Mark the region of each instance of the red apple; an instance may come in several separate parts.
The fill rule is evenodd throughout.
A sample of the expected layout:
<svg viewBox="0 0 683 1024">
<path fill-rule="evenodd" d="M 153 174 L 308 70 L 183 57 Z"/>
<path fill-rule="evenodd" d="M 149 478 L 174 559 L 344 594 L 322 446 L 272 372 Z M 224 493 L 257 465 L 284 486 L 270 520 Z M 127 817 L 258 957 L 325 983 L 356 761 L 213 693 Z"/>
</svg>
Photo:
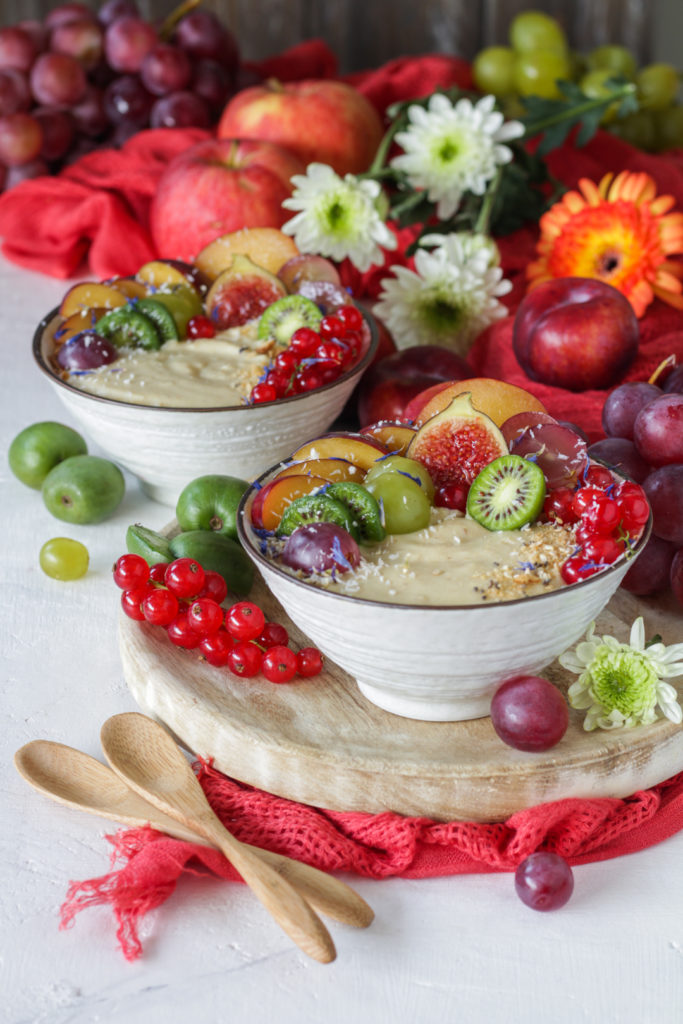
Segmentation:
<svg viewBox="0 0 683 1024">
<path fill-rule="evenodd" d="M 210 242 L 221 235 L 246 227 L 279 227 L 291 216 L 280 204 L 292 193 L 290 178 L 304 169 L 299 159 L 287 150 L 268 142 L 225 138 L 221 140 L 207 140 L 194 145 L 171 161 L 161 177 L 151 207 L 150 226 L 158 254 L 163 257 L 190 262 Z"/>
<path fill-rule="evenodd" d="M 405 408 L 414 396 L 438 382 L 466 379 L 472 376 L 472 371 L 464 359 L 451 351 L 435 345 L 417 345 L 395 352 L 375 362 L 363 376 L 358 393 L 358 417 L 362 426 L 382 420 L 403 420 Z"/>
<path fill-rule="evenodd" d="M 328 164 L 339 174 L 363 172 L 368 169 L 384 133 L 382 121 L 375 107 L 356 89 L 344 82 L 328 80 L 306 80 L 285 84 L 272 80 L 240 91 L 226 104 L 217 129 L 218 138 L 234 137 L 267 140 L 290 149 L 306 164 L 313 162 Z"/>
<path fill-rule="evenodd" d="M 575 391 L 607 388 L 619 381 L 637 354 L 639 334 L 638 322 L 631 305 L 621 292 L 601 280 L 590 278 L 566 277 L 544 282 L 535 287 L 522 301 L 515 317 L 513 332 L 513 350 L 525 373 L 533 380 Z"/>
</svg>

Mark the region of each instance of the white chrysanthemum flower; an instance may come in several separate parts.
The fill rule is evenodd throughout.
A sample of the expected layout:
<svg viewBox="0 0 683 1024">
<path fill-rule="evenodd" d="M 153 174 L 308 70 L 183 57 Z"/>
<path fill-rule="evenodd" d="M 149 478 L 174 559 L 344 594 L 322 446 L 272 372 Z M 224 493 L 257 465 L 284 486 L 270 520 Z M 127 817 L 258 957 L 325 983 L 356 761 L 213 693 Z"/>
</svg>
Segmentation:
<svg viewBox="0 0 683 1024">
<path fill-rule="evenodd" d="M 590 731 L 596 728 L 609 729 L 653 723 L 659 716 L 658 712 L 678 725 L 683 719 L 676 688 L 663 680 L 683 674 L 683 643 L 667 646 L 658 642 L 646 647 L 643 618 L 639 617 L 632 625 L 629 644 L 622 644 L 612 636 L 594 637 L 595 623 L 589 627 L 585 640 L 579 643 L 574 651 L 567 651 L 558 658 L 561 665 L 580 678 L 569 687 L 568 696 L 571 707 L 587 710 L 583 729 Z"/>
<path fill-rule="evenodd" d="M 380 185 L 375 180 L 359 180 L 355 175 L 347 174 L 342 179 L 328 164 L 310 163 L 304 175 L 294 175 L 291 180 L 294 187 L 293 196 L 283 201 L 283 207 L 300 212 L 281 227 L 284 232 L 292 236 L 300 252 L 319 254 L 338 261 L 348 257 L 360 271 L 367 271 L 372 264 L 383 262 L 383 249 L 396 249 L 397 238 L 380 217 L 380 208 L 385 209 L 384 198 Z"/>
<path fill-rule="evenodd" d="M 524 135 L 524 126 L 518 121 L 505 122 L 503 114 L 494 109 L 495 98 L 489 94 L 474 104 L 466 97 L 453 104 L 445 95 L 437 93 L 430 98 L 427 108 L 416 104 L 408 108 L 409 128 L 396 134 L 396 140 L 404 152 L 390 161 L 390 166 L 405 173 L 412 188 L 427 190 L 428 200 L 437 204 L 437 216 L 442 220 L 450 218 L 457 209 L 463 194 L 468 191 L 482 196 L 499 166 L 511 161 L 514 153 L 503 143 Z"/>
<path fill-rule="evenodd" d="M 438 246 L 431 253 L 420 247 L 415 256 L 416 272 L 400 266 L 393 268 L 394 277 L 385 278 L 376 308 L 377 315 L 386 323 L 399 349 L 419 344 L 438 344 L 464 355 L 478 334 L 496 320 L 507 315 L 507 308 L 497 299 L 511 290 L 511 283 L 503 278 L 502 269 L 494 262 L 495 254 L 484 237 L 461 232 L 447 235 L 428 235 L 422 241 Z"/>
</svg>

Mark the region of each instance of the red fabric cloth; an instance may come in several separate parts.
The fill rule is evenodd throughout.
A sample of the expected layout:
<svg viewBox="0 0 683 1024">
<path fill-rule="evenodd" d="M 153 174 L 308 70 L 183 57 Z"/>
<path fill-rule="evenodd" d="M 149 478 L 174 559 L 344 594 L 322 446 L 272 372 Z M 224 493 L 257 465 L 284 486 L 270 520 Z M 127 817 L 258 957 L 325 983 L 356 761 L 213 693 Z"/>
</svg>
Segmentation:
<svg viewBox="0 0 683 1024">
<path fill-rule="evenodd" d="M 647 791 L 640 792 L 627 799 L 566 799 L 518 812 L 501 824 L 478 824 L 462 822 L 439 823 L 423 818 L 408 818 L 389 812 L 375 815 L 322 810 L 292 802 L 232 781 L 207 764 L 199 765 L 199 779 L 211 805 L 226 826 L 238 839 L 300 860 L 326 871 L 344 871 L 375 879 L 394 877 L 418 878 L 478 872 L 511 872 L 530 854 L 540 849 L 557 852 L 573 866 L 635 852 L 668 838 L 683 827 L 683 773 Z M 172 894 L 181 876 L 210 874 L 230 881 L 240 878 L 219 851 L 169 838 L 149 828 L 120 831 L 107 839 L 113 844 L 112 871 L 103 877 L 71 884 L 62 911 L 62 927 L 69 927 L 78 912 L 93 905 L 110 905 L 117 921 L 117 937 L 126 958 L 132 961 L 143 952 L 137 927 L 146 913 L 163 903 Z"/>
</svg>

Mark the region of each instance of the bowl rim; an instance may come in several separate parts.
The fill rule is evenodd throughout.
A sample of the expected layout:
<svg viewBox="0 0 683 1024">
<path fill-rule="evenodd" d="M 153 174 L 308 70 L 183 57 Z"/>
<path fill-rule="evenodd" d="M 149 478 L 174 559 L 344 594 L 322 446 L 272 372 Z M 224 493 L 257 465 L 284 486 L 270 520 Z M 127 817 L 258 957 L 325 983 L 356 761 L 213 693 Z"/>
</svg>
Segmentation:
<svg viewBox="0 0 683 1024">
<path fill-rule="evenodd" d="M 331 390 L 363 373 L 369 366 L 377 351 L 379 344 L 379 333 L 376 321 L 370 311 L 357 306 L 368 326 L 371 335 L 366 350 L 360 360 L 334 380 L 316 389 L 258 405 L 205 406 L 197 407 L 147 405 L 93 394 L 82 390 L 57 375 L 42 354 L 42 340 L 44 332 L 55 317 L 59 315 L 59 307 L 56 307 L 43 317 L 34 331 L 32 342 L 32 355 L 39 369 L 46 375 L 50 382 L 62 388 L 68 393 L 113 407 L 119 407 L 138 410 L 148 410 L 161 413 L 187 413 L 198 414 L 247 411 L 257 409 L 262 411 L 295 403 Z"/>
<path fill-rule="evenodd" d="M 337 599 L 364 607 L 373 607 L 385 609 L 397 609 L 399 613 L 433 611 L 442 613 L 453 612 L 480 611 L 484 609 L 502 609 L 548 600 L 570 591 L 574 592 L 603 580 L 623 568 L 624 563 L 621 558 L 604 570 L 576 583 L 538 594 L 504 601 L 475 604 L 408 604 L 377 600 L 328 590 L 322 587 L 317 587 L 288 572 L 267 558 L 252 541 L 253 531 L 246 528 L 244 524 L 247 504 L 261 488 L 268 477 L 283 466 L 282 461 L 263 473 L 253 481 L 243 495 L 237 509 L 236 522 L 239 541 L 250 556 L 261 566 L 296 586 L 322 594 L 327 599 Z M 642 534 L 634 546 L 630 562 L 640 555 L 650 537 L 653 524 L 652 509 Z M 622 480 L 628 479 L 610 468 Z"/>
</svg>

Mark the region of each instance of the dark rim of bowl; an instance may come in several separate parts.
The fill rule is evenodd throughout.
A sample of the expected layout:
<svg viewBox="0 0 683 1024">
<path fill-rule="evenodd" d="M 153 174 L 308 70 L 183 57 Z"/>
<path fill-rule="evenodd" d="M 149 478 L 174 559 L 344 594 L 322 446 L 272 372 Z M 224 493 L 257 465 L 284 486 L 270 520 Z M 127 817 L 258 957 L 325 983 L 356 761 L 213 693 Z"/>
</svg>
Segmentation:
<svg viewBox="0 0 683 1024">
<path fill-rule="evenodd" d="M 370 330 L 370 338 L 366 351 L 359 361 L 335 380 L 314 390 L 291 396 L 257 406 L 243 404 L 230 406 L 192 407 L 168 406 L 150 406 L 92 394 L 78 388 L 59 377 L 42 355 L 42 335 L 52 320 L 59 315 L 59 308 L 56 307 L 41 320 L 33 336 L 32 349 L 33 357 L 39 368 L 55 384 L 76 395 L 109 405 L 138 409 L 149 409 L 156 412 L 183 413 L 208 413 L 245 411 L 256 408 L 264 410 L 274 406 L 298 402 L 311 396 L 327 392 L 367 369 L 379 346 L 379 335 L 376 322 L 372 314 L 365 310 L 360 310 Z"/>
<path fill-rule="evenodd" d="M 408 604 L 380 601 L 327 590 L 321 587 L 316 587 L 287 572 L 278 565 L 265 557 L 252 541 L 244 523 L 247 502 L 255 495 L 263 484 L 283 463 L 278 463 L 278 467 L 272 467 L 256 479 L 242 497 L 237 510 L 237 529 L 239 539 L 243 547 L 253 554 L 258 563 L 298 586 L 311 590 L 315 590 L 329 598 L 338 599 L 347 602 L 354 602 L 373 607 L 392 608 L 407 611 L 418 611 L 431 610 L 444 612 L 481 610 L 487 608 L 502 608 L 548 600 L 559 594 L 584 588 L 623 567 L 623 563 L 620 559 L 605 569 L 586 579 L 570 585 L 543 593 L 509 600 L 478 604 L 440 605 Z M 653 523 L 652 511 L 641 536 L 634 546 L 632 559 L 639 555 L 650 537 Z M 627 479 L 617 473 L 619 479 Z"/>
</svg>

